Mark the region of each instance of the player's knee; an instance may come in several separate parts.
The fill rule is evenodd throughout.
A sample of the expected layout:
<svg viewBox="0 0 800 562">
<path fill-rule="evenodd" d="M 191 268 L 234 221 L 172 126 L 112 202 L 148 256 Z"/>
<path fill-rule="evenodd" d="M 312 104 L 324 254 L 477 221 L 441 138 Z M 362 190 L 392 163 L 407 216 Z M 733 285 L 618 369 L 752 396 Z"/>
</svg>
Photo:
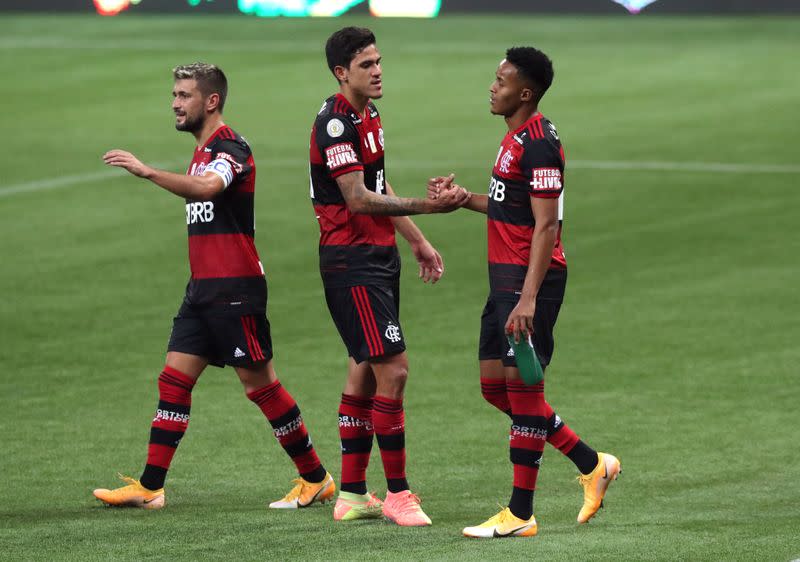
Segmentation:
<svg viewBox="0 0 800 562">
<path fill-rule="evenodd" d="M 407 365 L 400 364 L 395 366 L 390 370 L 386 382 L 388 387 L 392 390 L 392 394 L 398 398 L 402 396 L 408 376 L 408 370 Z"/>
<path fill-rule="evenodd" d="M 395 356 L 374 365 L 374 370 L 377 376 L 378 381 L 378 393 L 385 396 L 389 396 L 397 399 L 402 398 L 403 392 L 408 376 L 408 363 L 406 357 L 402 356 Z"/>
<path fill-rule="evenodd" d="M 380 386 L 384 389 L 390 390 L 393 395 L 397 398 L 401 397 L 405 388 L 408 377 L 408 364 L 401 362 L 390 365 L 389 368 L 384 370 L 384 374 Z"/>
<path fill-rule="evenodd" d="M 275 372 L 270 362 L 264 361 L 257 362 L 243 366 L 235 367 L 235 369 L 245 392 L 247 394 L 271 384 L 278 380 Z"/>
<path fill-rule="evenodd" d="M 408 376 L 408 369 L 406 365 L 402 365 L 394 368 L 392 375 L 392 379 L 397 385 L 404 386 L 407 380 Z"/>
</svg>

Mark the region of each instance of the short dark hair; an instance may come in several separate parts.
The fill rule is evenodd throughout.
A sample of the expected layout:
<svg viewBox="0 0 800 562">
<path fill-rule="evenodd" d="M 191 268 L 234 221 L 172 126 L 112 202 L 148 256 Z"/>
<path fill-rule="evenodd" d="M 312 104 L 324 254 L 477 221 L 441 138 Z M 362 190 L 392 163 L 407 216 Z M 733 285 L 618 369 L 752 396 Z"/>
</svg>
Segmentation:
<svg viewBox="0 0 800 562">
<path fill-rule="evenodd" d="M 215 65 L 201 62 L 196 62 L 190 64 L 177 66 L 173 70 L 173 75 L 175 80 L 186 79 L 193 79 L 197 81 L 198 88 L 202 93 L 206 97 L 213 93 L 217 93 L 220 98 L 218 106 L 219 113 L 222 113 L 227 94 L 227 80 L 225 75 L 221 69 Z"/>
<path fill-rule="evenodd" d="M 366 28 L 354 27 L 346 27 L 337 31 L 330 36 L 326 43 L 325 50 L 328 66 L 335 77 L 334 69 L 337 65 L 345 68 L 349 68 L 351 62 L 363 49 L 372 44 L 376 43 L 376 38 L 372 31 Z"/>
<path fill-rule="evenodd" d="M 535 89 L 536 101 L 538 102 L 552 84 L 554 73 L 552 62 L 546 54 L 536 48 L 530 47 L 512 47 L 506 51 L 506 60 L 516 68 L 519 76 L 531 85 Z"/>
</svg>

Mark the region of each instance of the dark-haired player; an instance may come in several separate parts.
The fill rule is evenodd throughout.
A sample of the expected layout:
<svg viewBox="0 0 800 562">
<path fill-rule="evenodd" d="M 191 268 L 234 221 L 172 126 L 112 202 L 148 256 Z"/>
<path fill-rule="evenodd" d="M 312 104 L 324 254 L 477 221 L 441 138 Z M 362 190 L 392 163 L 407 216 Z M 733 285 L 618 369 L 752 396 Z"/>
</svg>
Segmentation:
<svg viewBox="0 0 800 562">
<path fill-rule="evenodd" d="M 120 150 L 109 151 L 102 157 L 107 165 L 121 167 L 185 199 L 191 274 L 183 303 L 174 320 L 164 368 L 158 378 L 159 402 L 152 424 L 146 464 L 141 479 L 123 478 L 129 485 L 114 490 L 96 489 L 93 494 L 108 505 L 157 509 L 165 506 L 164 482 L 173 456 L 189 424 L 192 389 L 207 365 L 233 366 L 249 399 L 260 408 L 272 426 L 276 438 L 294 462 L 300 475 L 291 491 L 284 498 L 269 505 L 275 508 L 296 508 L 331 499 L 336 486 L 316 455 L 296 402 L 282 386 L 273 368 L 270 328 L 266 315 L 267 287 L 264 272 L 254 244 L 254 198 L 256 170 L 251 150 L 246 141 L 223 122 L 222 112 L 228 90 L 224 73 L 215 65 L 196 63 L 175 68 L 172 108 L 176 116 L 176 130 L 190 132 L 198 143 L 186 175 L 155 169 L 140 162 L 133 154 Z"/>
<path fill-rule="evenodd" d="M 451 189 L 438 200 L 395 197 L 384 170 L 384 134 L 378 112 L 371 100 L 382 97 L 381 57 L 371 30 L 349 26 L 334 33 L 326 43 L 326 55 L 329 68 L 339 83 L 339 92 L 325 101 L 312 128 L 310 147 L 311 197 L 320 228 L 320 268 L 328 307 L 350 357 L 348 373 L 339 412 L 342 459 L 341 490 L 334 511 L 334 520 L 350 520 L 384 516 L 402 526 L 423 526 L 431 523 L 406 481 L 403 394 L 409 366 L 399 316 L 399 256 L 395 241 L 395 229 L 408 241 L 419 264 L 422 280 L 436 282 L 443 273 L 442 259 L 407 215 L 452 211 L 469 198 L 464 189 Z M 365 477 L 374 435 L 377 439 L 389 488 L 384 502 L 367 492 Z"/>
<path fill-rule="evenodd" d="M 584 489 L 584 503 L 577 518 L 580 523 L 588 521 L 599 509 L 607 487 L 620 471 L 620 461 L 608 453 L 598 453 L 583 442 L 554 412 L 544 397 L 544 382 L 529 387 L 521 381 L 513 353 L 505 336 L 511 333 L 517 342 L 530 336 L 543 370 L 549 363 L 554 349 L 553 330 L 563 299 L 567 275 L 566 263 L 561 243 L 563 206 L 564 152 L 555 128 L 538 110 L 539 101 L 552 83 L 553 73 L 552 62 L 543 52 L 530 47 L 516 47 L 508 50 L 496 73 L 496 78 L 490 89 L 491 113 L 505 117 L 508 128 L 495 160 L 488 195 L 472 195 L 466 207 L 487 214 L 490 294 L 482 315 L 479 354 L 482 393 L 486 400 L 511 417 L 510 458 L 514 468 L 512 495 L 507 508 L 480 525 L 463 529 L 464 536 L 474 537 L 534 536 L 538 531 L 533 511 L 533 495 L 545 441 L 549 442 L 572 460 L 581 472 L 579 479 Z M 452 176 L 432 178 L 429 184 L 429 196 L 434 199 L 452 188 Z"/>
</svg>

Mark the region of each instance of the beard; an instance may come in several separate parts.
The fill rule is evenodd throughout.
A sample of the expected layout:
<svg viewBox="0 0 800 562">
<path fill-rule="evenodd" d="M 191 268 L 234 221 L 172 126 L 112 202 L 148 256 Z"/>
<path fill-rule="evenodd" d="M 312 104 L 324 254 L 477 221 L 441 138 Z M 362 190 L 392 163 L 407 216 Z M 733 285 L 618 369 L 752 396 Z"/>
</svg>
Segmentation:
<svg viewBox="0 0 800 562">
<path fill-rule="evenodd" d="M 176 130 L 185 132 L 196 133 L 203 129 L 204 124 L 204 120 L 203 116 L 199 116 L 192 118 L 187 114 L 183 123 L 176 123 L 175 126 Z"/>
</svg>

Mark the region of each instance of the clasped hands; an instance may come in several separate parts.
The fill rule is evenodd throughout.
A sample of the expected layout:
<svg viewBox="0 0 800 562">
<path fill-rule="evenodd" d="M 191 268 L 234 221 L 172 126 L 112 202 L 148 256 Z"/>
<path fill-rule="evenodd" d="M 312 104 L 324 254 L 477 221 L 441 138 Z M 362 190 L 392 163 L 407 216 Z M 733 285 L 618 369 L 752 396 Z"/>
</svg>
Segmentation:
<svg viewBox="0 0 800 562">
<path fill-rule="evenodd" d="M 455 176 L 452 173 L 448 176 L 438 176 L 430 178 L 427 185 L 427 196 L 429 200 L 435 202 L 436 206 L 442 208 L 441 212 L 450 212 L 467 204 L 472 194 L 464 188 L 453 182 Z"/>
</svg>

